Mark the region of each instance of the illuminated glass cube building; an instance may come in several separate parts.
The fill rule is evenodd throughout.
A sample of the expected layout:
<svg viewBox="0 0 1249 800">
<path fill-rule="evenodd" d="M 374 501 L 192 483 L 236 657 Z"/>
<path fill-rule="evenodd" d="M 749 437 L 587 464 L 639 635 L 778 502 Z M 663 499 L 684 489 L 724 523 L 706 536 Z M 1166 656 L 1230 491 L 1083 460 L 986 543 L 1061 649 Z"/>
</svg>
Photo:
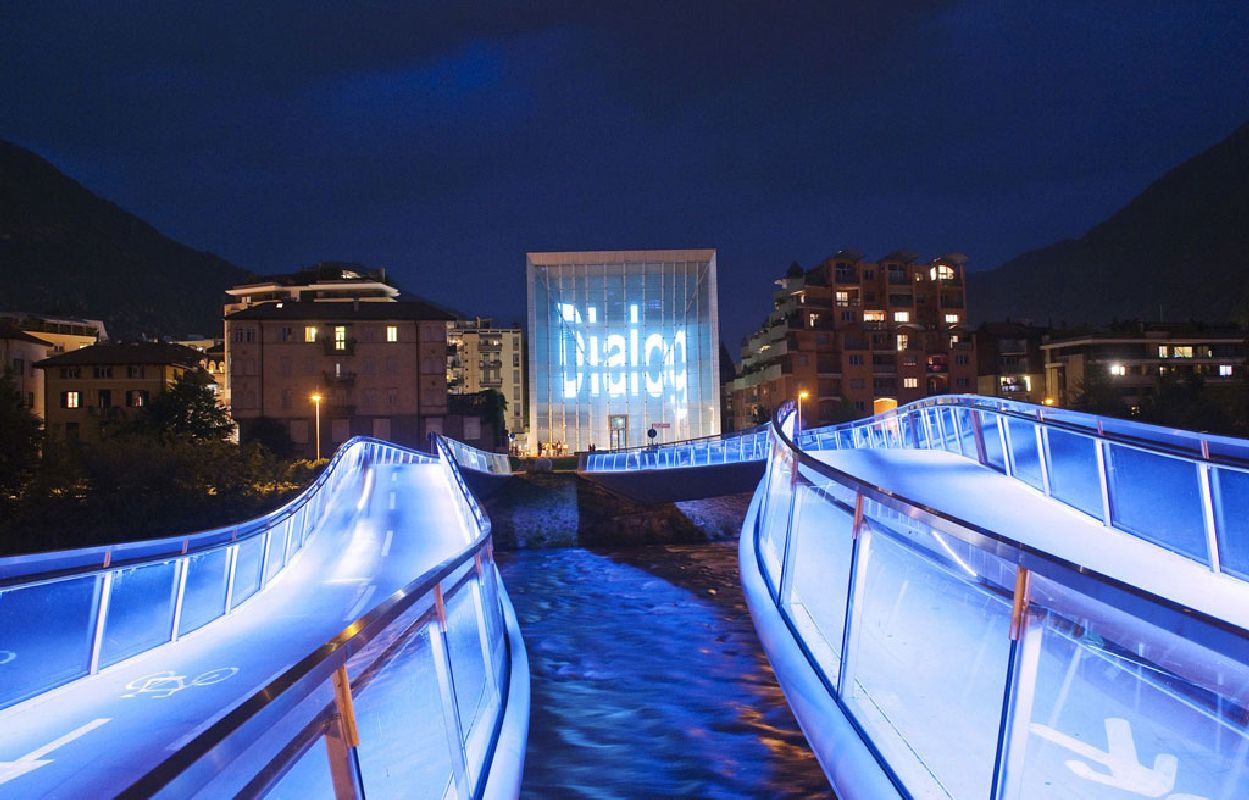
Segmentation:
<svg viewBox="0 0 1249 800">
<path fill-rule="evenodd" d="M 649 444 L 647 431 L 655 428 L 659 443 L 718 434 L 720 428 L 718 306 L 715 251 L 711 249 L 683 250 L 527 253 L 530 404 L 530 443 L 570 454 L 591 448 L 612 449 Z"/>
</svg>

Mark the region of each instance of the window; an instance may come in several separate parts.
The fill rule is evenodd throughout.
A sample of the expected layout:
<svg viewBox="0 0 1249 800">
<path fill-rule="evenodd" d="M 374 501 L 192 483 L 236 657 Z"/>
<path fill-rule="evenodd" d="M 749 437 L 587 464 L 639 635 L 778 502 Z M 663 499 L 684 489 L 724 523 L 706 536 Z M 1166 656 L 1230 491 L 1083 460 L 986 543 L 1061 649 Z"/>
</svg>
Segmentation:
<svg viewBox="0 0 1249 800">
<path fill-rule="evenodd" d="M 76 379 L 81 377 L 81 367 L 64 367 L 66 368 L 61 368 L 59 372 L 62 379 Z"/>
<path fill-rule="evenodd" d="M 99 390 L 97 394 L 97 407 L 102 408 L 112 408 L 111 395 L 111 390 Z"/>
<path fill-rule="evenodd" d="M 909 344 L 909 336 L 900 334 L 896 338 L 896 348 L 899 352 L 907 349 Z"/>
<path fill-rule="evenodd" d="M 334 327 L 334 351 L 345 351 L 347 348 L 347 327 L 339 325 Z"/>
<path fill-rule="evenodd" d="M 398 326 L 394 325 L 386 325 L 386 342 L 398 342 Z"/>
<path fill-rule="evenodd" d="M 865 310 L 863 313 L 863 318 L 865 322 L 881 322 L 885 321 L 885 312 L 877 310 Z"/>
<path fill-rule="evenodd" d="M 520 367 L 520 355 L 518 352 L 512 354 L 512 365 L 515 369 Z"/>
<path fill-rule="evenodd" d="M 897 322 L 910 322 L 910 313 L 907 311 L 895 311 L 894 314 L 894 320 Z"/>
<path fill-rule="evenodd" d="M 844 322 L 854 322 L 854 311 L 841 311 L 841 320 Z"/>
<path fill-rule="evenodd" d="M 284 327 L 280 329 L 279 338 L 281 342 L 288 342 L 292 340 L 293 336 L 293 329 L 289 327 Z"/>
<path fill-rule="evenodd" d="M 125 398 L 126 406 L 132 408 L 142 408 L 148 406 L 149 402 L 149 392 L 145 390 L 130 390 L 126 392 Z"/>
<path fill-rule="evenodd" d="M 950 338 L 950 346 L 952 347 L 956 345 L 960 342 L 960 337 L 957 335 L 951 335 Z"/>
<path fill-rule="evenodd" d="M 935 280 L 952 280 L 955 276 L 953 268 L 947 265 L 942 264 L 930 268 L 930 279 Z"/>
<path fill-rule="evenodd" d="M 957 325 L 959 322 L 959 315 L 952 313 L 948 313 L 944 315 L 945 323 L 951 325 Z"/>
<path fill-rule="evenodd" d="M 93 376 L 97 379 L 111 379 L 113 376 L 113 372 L 112 367 L 93 367 Z"/>
<path fill-rule="evenodd" d="M 1173 349 L 1173 357 L 1178 358 L 1193 358 L 1193 348 L 1190 344 L 1189 346 L 1175 346 Z"/>
<path fill-rule="evenodd" d="M 386 404 L 390 407 L 398 406 L 399 396 L 398 389 L 394 387 L 386 388 Z"/>
<path fill-rule="evenodd" d="M 904 377 L 903 380 L 903 388 L 918 388 L 918 378 L 914 377 Z"/>
<path fill-rule="evenodd" d="M 317 341 L 317 328 L 314 326 L 305 326 L 304 331 L 304 341 L 308 343 L 313 343 Z"/>
<path fill-rule="evenodd" d="M 969 379 L 965 377 L 961 377 L 956 379 L 956 385 L 961 388 L 965 388 L 969 387 L 970 383 Z"/>
<path fill-rule="evenodd" d="M 970 361 L 969 356 L 965 354 L 957 354 L 954 362 L 958 365 L 968 365 Z"/>
<path fill-rule="evenodd" d="M 60 404 L 62 408 L 76 409 L 81 407 L 81 395 L 79 391 L 67 391 L 61 393 L 61 399 Z"/>
<path fill-rule="evenodd" d="M 864 280 L 874 280 L 875 271 L 872 269 L 867 269 L 863 271 L 863 276 Z"/>
<path fill-rule="evenodd" d="M 1228 377 L 1233 375 L 1233 366 L 1230 364 L 1219 364 L 1219 375 L 1222 377 Z"/>
<path fill-rule="evenodd" d="M 835 297 L 837 304 L 842 305 L 848 304 L 849 300 L 849 295 L 848 291 L 835 291 Z"/>
<path fill-rule="evenodd" d="M 814 328 L 818 323 L 821 316 L 817 313 L 808 313 L 808 327 Z"/>
<path fill-rule="evenodd" d="M 864 362 L 864 358 L 862 354 L 851 354 L 848 358 L 848 363 L 851 365 L 862 365 Z"/>
<path fill-rule="evenodd" d="M 1122 376 L 1126 375 L 1126 366 L 1116 363 L 1108 366 L 1109 374 L 1113 376 Z"/>
<path fill-rule="evenodd" d="M 1158 348 L 1158 358 L 1167 358 L 1169 353 L 1168 347 L 1164 345 L 1160 345 Z"/>
</svg>

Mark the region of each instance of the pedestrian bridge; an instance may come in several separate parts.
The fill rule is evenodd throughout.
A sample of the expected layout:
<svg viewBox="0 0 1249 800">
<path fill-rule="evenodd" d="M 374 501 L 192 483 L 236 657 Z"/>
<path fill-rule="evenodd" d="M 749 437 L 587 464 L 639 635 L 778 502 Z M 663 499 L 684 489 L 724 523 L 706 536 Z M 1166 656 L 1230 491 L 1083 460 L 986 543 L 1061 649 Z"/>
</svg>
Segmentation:
<svg viewBox="0 0 1249 800">
<path fill-rule="evenodd" d="M 611 474 L 623 487 L 681 483 L 737 465 L 757 470 L 740 546 L 741 579 L 756 629 L 794 713 L 838 796 L 845 798 L 1237 798 L 1249 796 L 1249 443 L 977 397 L 927 399 L 864 421 L 797 432 L 792 406 L 755 431 L 641 451 L 593 454 L 582 467 L 587 478 Z M 122 796 L 514 796 L 525 754 L 529 683 L 524 645 L 490 550 L 489 526 L 462 474 L 503 476 L 507 463 L 438 438 L 435 457 L 369 439 L 345 444 L 317 483 L 285 508 L 246 525 L 174 539 L 0 561 L 0 797 Z"/>
</svg>

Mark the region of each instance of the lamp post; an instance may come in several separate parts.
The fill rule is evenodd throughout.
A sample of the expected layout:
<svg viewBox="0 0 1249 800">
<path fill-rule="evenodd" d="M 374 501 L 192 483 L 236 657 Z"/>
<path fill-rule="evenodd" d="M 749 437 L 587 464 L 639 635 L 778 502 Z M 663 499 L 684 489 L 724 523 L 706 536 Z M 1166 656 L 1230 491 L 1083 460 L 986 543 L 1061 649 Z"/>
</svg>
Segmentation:
<svg viewBox="0 0 1249 800">
<path fill-rule="evenodd" d="M 798 395 L 796 424 L 795 433 L 795 442 L 796 444 L 802 429 L 802 421 L 803 403 L 809 396 L 809 392 L 805 389 L 799 391 Z"/>
<path fill-rule="evenodd" d="M 321 457 L 320 438 L 320 412 L 322 396 L 319 392 L 314 392 L 311 397 L 315 410 L 315 458 L 319 461 Z"/>
</svg>

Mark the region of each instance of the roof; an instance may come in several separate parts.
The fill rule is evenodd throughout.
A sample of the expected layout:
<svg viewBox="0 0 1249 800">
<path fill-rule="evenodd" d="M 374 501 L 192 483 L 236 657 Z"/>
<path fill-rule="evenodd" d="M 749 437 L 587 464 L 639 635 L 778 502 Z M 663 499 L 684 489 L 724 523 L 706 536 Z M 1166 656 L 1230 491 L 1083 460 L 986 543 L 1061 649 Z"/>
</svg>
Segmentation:
<svg viewBox="0 0 1249 800">
<path fill-rule="evenodd" d="M 49 347 L 53 347 L 53 344 L 26 333 L 19 328 L 4 321 L 0 319 L 0 339 L 14 341 L 25 342 Z"/>
<path fill-rule="evenodd" d="M 98 344 L 53 356 L 38 362 L 34 365 L 41 368 L 82 365 L 86 366 L 105 365 L 149 364 L 197 366 L 204 357 L 198 350 L 167 342 L 123 342 Z"/>
<path fill-rule="evenodd" d="M 714 260 L 716 256 L 715 248 L 695 248 L 688 249 L 581 251 L 528 252 L 526 256 L 528 264 L 535 266 L 551 266 L 588 264 L 593 265 L 627 263 L 686 262 L 702 262 Z"/>
<path fill-rule="evenodd" d="M 373 269 L 354 262 L 321 262 L 292 273 L 269 275 L 250 274 L 243 283 L 236 285 L 233 290 L 270 285 L 289 286 L 297 286 L 324 283 L 355 284 L 366 283 L 383 283 L 394 287 L 386 278 L 385 269 Z"/>
<path fill-rule="evenodd" d="M 235 321 L 246 320 L 339 321 L 383 321 L 387 320 L 448 321 L 455 320 L 456 316 L 431 303 L 413 300 L 408 301 L 400 300 L 395 302 L 363 301 L 357 303 L 349 301 L 335 302 L 298 302 L 262 303 L 229 315 L 225 319 Z"/>
</svg>

